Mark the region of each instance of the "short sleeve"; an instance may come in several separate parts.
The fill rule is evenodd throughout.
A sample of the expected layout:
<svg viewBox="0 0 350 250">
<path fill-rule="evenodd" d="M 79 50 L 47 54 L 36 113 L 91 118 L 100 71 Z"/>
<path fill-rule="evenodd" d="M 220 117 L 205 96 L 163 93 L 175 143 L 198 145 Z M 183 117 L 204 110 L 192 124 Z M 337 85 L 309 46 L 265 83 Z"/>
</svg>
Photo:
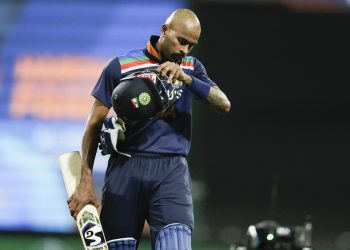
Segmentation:
<svg viewBox="0 0 350 250">
<path fill-rule="evenodd" d="M 216 86 L 216 84 L 208 77 L 207 72 L 204 66 L 198 59 L 194 58 L 194 71 L 193 76 L 197 78 L 202 81 L 206 82 L 207 83 L 211 86 Z"/>
<path fill-rule="evenodd" d="M 112 106 L 111 99 L 112 93 L 114 89 L 118 84 L 120 80 L 121 72 L 120 63 L 118 57 L 114 57 L 106 64 L 101 74 L 99 79 L 96 84 L 91 94 L 94 97 L 104 104 L 106 107 L 111 108 Z"/>
</svg>

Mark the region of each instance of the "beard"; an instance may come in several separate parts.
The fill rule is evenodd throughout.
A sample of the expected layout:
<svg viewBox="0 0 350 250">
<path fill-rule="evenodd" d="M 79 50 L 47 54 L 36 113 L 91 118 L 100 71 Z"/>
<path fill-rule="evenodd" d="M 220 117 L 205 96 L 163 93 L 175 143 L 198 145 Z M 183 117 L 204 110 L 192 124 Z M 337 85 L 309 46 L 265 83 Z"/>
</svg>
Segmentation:
<svg viewBox="0 0 350 250">
<path fill-rule="evenodd" d="M 160 53 L 161 55 L 161 59 L 162 57 L 161 63 L 163 63 L 167 61 L 173 62 L 177 64 L 180 64 L 182 60 L 185 56 L 184 54 L 180 53 L 170 53 L 172 54 L 164 53 Z"/>
<path fill-rule="evenodd" d="M 172 62 L 176 62 L 174 63 L 180 64 L 185 55 L 184 54 L 172 53 L 170 56 Z"/>
</svg>

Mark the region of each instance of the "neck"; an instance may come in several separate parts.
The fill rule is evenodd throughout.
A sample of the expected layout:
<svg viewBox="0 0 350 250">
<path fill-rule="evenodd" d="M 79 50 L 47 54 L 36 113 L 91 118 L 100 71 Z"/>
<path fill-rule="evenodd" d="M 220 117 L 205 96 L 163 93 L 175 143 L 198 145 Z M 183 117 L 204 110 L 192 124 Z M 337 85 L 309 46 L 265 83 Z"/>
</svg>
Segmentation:
<svg viewBox="0 0 350 250">
<path fill-rule="evenodd" d="M 159 41 L 157 41 L 154 48 L 155 48 L 156 52 L 157 52 L 160 59 L 161 60 L 162 60 L 162 56 L 160 52 L 160 48 L 161 46 Z"/>
</svg>

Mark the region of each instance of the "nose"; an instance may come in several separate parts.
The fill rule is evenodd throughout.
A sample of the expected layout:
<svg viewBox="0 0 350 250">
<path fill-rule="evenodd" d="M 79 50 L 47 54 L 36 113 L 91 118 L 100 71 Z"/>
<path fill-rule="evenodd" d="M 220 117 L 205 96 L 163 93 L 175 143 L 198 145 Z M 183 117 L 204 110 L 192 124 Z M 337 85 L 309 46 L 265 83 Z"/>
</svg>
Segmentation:
<svg viewBox="0 0 350 250">
<path fill-rule="evenodd" d="M 187 45 L 185 46 L 184 46 L 180 49 L 180 53 L 184 55 L 187 55 L 189 52 L 189 46 Z"/>
</svg>

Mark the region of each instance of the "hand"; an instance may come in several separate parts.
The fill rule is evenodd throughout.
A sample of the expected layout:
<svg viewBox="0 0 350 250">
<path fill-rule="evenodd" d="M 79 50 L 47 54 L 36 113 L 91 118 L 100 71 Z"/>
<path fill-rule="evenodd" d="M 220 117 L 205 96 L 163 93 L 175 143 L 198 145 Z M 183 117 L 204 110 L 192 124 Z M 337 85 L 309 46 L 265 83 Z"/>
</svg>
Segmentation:
<svg viewBox="0 0 350 250">
<path fill-rule="evenodd" d="M 90 204 L 94 205 L 97 209 L 100 206 L 94 190 L 93 185 L 91 181 L 87 181 L 85 182 L 81 182 L 78 186 L 76 190 L 71 197 L 69 197 L 67 201 L 69 209 L 70 209 L 71 216 L 72 216 L 76 219 L 77 216 L 80 211 L 85 205 Z"/>
<path fill-rule="evenodd" d="M 176 83 L 176 81 L 180 81 L 186 84 L 190 84 L 192 82 L 192 78 L 185 73 L 184 72 L 179 65 L 173 62 L 167 61 L 158 66 L 157 70 L 156 70 L 158 74 L 162 77 L 168 76 L 168 78 L 167 82 L 170 83 Z"/>
</svg>

